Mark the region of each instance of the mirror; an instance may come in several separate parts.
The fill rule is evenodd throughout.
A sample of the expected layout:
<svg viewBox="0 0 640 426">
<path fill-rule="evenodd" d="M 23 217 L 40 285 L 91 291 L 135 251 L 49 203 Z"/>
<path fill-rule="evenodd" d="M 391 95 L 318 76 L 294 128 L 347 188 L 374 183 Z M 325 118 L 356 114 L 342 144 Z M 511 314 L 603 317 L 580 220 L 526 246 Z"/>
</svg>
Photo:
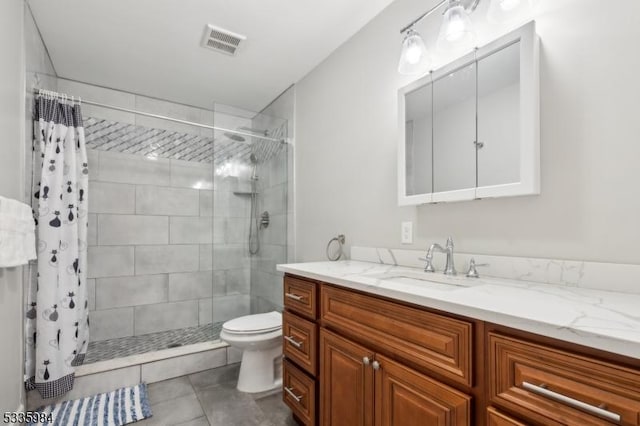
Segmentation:
<svg viewBox="0 0 640 426">
<path fill-rule="evenodd" d="M 515 43 L 478 61 L 478 142 L 478 186 L 491 186 L 518 182 L 520 174 L 519 149 L 520 120 L 519 69 L 519 43 Z"/>
<path fill-rule="evenodd" d="M 432 110 L 432 85 L 425 85 L 407 94 L 405 98 L 406 117 L 405 122 L 405 141 L 406 195 L 412 195 L 429 193 L 433 192 L 432 183 Z"/>
<path fill-rule="evenodd" d="M 434 149 L 433 159 L 434 181 L 434 192 L 446 192 L 476 187 L 476 158 L 474 141 L 476 140 L 476 67 L 473 63 L 445 75 L 433 83 L 434 113 L 433 117 Z"/>
<path fill-rule="evenodd" d="M 538 43 L 533 22 L 441 68 L 399 90 L 399 128 L 400 134 L 398 152 L 399 205 L 413 205 L 434 202 L 470 200 L 477 198 L 539 194 L 539 108 Z"/>
</svg>

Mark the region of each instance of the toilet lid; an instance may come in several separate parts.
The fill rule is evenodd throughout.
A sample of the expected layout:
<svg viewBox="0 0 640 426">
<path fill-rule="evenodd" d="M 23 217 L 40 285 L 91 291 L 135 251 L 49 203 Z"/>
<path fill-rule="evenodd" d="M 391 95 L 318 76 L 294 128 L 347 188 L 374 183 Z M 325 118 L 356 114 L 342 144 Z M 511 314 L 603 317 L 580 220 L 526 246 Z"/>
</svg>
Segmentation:
<svg viewBox="0 0 640 426">
<path fill-rule="evenodd" d="M 276 311 L 268 313 L 249 315 L 236 318 L 226 322 L 222 325 L 224 330 L 234 333 L 246 333 L 269 332 L 277 330 L 282 327 L 282 314 Z"/>
</svg>

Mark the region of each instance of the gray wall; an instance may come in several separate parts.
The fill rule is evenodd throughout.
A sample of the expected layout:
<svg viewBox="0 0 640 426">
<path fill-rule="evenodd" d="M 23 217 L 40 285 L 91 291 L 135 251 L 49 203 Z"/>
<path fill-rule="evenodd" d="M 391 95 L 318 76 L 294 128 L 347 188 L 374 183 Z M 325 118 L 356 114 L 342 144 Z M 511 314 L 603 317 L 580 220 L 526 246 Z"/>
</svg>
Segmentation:
<svg viewBox="0 0 640 426">
<path fill-rule="evenodd" d="M 0 196 L 22 200 L 24 183 L 23 177 L 24 139 L 24 112 L 25 68 L 23 29 L 23 3 L 19 0 L 5 0 L 0 3 L 0 43 L 2 47 L 2 60 L 0 64 L 0 129 L 3 139 L 0 160 Z M 23 372 L 23 297 L 21 273 L 23 268 L 0 268 L 0 339 L 4 344 L 0 356 L 0 412 L 17 410 L 24 401 Z"/>
<path fill-rule="evenodd" d="M 412 80 L 396 73 L 401 41 L 398 30 L 437 1 L 397 0 L 297 84 L 296 115 L 297 261 L 322 260 L 327 240 L 339 232 L 346 234 L 348 245 L 400 247 L 400 222 L 414 220 L 414 244 L 405 248 L 423 249 L 433 241 L 443 242 L 448 234 L 454 236 L 457 250 L 475 253 L 616 262 L 640 263 L 639 239 L 640 199 L 635 192 L 640 176 L 637 160 L 640 156 L 640 121 L 636 116 L 640 89 L 636 70 L 640 68 L 640 57 L 629 48 L 628 41 L 640 39 L 640 29 L 635 18 L 640 14 L 640 2 L 629 0 L 617 2 L 615 8 L 605 8 L 596 0 L 541 1 L 536 20 L 541 42 L 541 162 L 542 192 L 541 196 L 476 201 L 403 208 L 397 207 L 397 89 Z M 437 32 L 439 17 L 429 22 L 429 38 Z"/>
</svg>

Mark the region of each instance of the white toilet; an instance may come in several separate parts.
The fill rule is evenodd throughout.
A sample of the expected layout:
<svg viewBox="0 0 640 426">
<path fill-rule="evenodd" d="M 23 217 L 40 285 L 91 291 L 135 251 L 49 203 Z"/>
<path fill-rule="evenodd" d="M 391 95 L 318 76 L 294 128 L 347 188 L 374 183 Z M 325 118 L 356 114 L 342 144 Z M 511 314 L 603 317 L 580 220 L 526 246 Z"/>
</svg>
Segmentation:
<svg viewBox="0 0 640 426">
<path fill-rule="evenodd" d="M 238 391 L 253 393 L 274 389 L 282 385 L 282 314 L 274 310 L 273 312 L 244 316 L 225 322 L 222 327 L 220 338 L 231 346 L 243 350 L 241 365 L 237 387 Z"/>
</svg>

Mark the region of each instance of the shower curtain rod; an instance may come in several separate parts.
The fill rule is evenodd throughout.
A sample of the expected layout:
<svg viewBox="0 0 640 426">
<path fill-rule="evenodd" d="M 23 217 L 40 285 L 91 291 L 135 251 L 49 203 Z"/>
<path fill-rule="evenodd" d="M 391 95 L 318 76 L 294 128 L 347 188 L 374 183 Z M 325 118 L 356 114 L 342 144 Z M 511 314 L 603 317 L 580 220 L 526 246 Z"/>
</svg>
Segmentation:
<svg viewBox="0 0 640 426">
<path fill-rule="evenodd" d="M 149 117 L 156 118 L 207 129 L 223 131 L 223 132 L 270 141 L 283 143 L 287 143 L 285 139 L 279 139 L 258 135 L 252 133 L 225 128 L 203 124 L 156 114 L 105 104 L 78 98 L 79 102 L 86 104 L 140 115 Z M 65 98 L 60 93 L 38 89 L 34 89 L 35 95 L 54 95 L 59 98 Z M 67 101 L 72 98 L 66 97 Z"/>
</svg>

